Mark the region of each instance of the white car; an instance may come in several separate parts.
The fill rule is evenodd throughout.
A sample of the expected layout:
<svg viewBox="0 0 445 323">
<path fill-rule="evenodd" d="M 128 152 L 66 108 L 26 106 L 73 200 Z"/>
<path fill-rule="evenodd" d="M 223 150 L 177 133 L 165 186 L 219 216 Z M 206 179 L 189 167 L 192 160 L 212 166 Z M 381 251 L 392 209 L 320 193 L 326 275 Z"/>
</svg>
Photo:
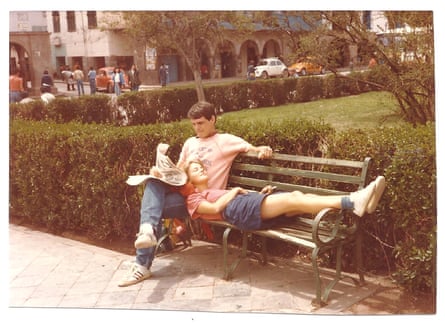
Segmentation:
<svg viewBox="0 0 445 323">
<path fill-rule="evenodd" d="M 266 79 L 270 77 L 289 77 L 289 72 L 287 67 L 280 59 L 276 58 L 264 58 L 266 59 L 261 59 L 255 67 L 255 78 L 261 78 Z"/>
</svg>

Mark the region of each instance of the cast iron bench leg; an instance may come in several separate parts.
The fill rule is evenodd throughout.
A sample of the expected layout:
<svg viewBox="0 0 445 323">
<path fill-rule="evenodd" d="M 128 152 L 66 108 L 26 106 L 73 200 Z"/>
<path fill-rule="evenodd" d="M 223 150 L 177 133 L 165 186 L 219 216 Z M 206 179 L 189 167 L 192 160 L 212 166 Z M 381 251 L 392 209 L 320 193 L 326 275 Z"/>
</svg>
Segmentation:
<svg viewBox="0 0 445 323">
<path fill-rule="evenodd" d="M 224 274 L 223 278 L 226 280 L 230 280 L 232 277 L 232 275 L 235 270 L 241 261 L 242 259 L 246 258 L 247 254 L 248 233 L 244 232 L 243 231 L 242 249 L 240 254 L 236 260 L 229 267 L 228 260 L 228 237 L 231 231 L 231 227 L 230 229 L 229 227 L 225 229 L 223 236 L 223 258 Z"/>
</svg>

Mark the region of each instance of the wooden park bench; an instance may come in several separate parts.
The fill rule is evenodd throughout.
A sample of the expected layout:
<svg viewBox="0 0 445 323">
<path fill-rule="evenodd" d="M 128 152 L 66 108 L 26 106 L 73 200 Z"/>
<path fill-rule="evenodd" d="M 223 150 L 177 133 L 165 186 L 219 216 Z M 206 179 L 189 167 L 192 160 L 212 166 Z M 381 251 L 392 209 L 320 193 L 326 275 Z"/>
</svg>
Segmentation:
<svg viewBox="0 0 445 323">
<path fill-rule="evenodd" d="M 254 231 L 241 231 L 234 226 L 224 221 L 203 221 L 212 225 L 223 227 L 222 243 L 223 253 L 224 279 L 230 279 L 241 260 L 247 257 L 248 238 L 257 235 L 262 244 L 261 263 L 267 263 L 267 256 L 266 245 L 267 239 L 277 239 L 310 250 L 315 282 L 315 298 L 311 304 L 319 307 L 327 304 L 329 293 L 337 282 L 346 277 L 351 278 L 357 286 L 364 284 L 364 279 L 362 259 L 362 232 L 360 226 L 361 219 L 349 210 L 342 210 L 324 209 L 315 215 L 299 216 L 288 218 L 284 221 L 270 222 L 268 228 Z M 370 157 L 366 158 L 362 161 L 355 161 L 303 156 L 274 153 L 273 158 L 266 160 L 259 160 L 256 153 L 246 153 L 240 155 L 235 161 L 231 169 L 229 180 L 229 187 L 241 186 L 247 189 L 260 190 L 267 185 L 276 186 L 277 191 L 291 191 L 298 190 L 305 193 L 326 194 L 347 194 L 365 186 Z M 322 286 L 318 261 L 320 254 L 334 249 L 336 253 L 336 267 L 335 276 L 326 286 Z M 352 245 L 355 251 L 354 258 L 358 279 L 342 275 L 342 250 L 345 245 Z M 228 264 L 228 238 L 231 230 L 239 230 L 242 234 L 242 244 L 239 257 L 232 263 Z"/>
</svg>

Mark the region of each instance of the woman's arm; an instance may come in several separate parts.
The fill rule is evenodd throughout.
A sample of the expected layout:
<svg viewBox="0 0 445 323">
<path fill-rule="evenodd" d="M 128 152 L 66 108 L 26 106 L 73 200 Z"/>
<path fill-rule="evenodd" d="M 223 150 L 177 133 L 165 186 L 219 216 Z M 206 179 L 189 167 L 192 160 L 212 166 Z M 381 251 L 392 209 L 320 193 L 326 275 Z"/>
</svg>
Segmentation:
<svg viewBox="0 0 445 323">
<path fill-rule="evenodd" d="M 239 187 L 235 187 L 223 195 L 214 202 L 204 201 L 201 202 L 196 210 L 196 212 L 203 214 L 217 214 L 221 213 L 225 209 L 229 202 L 235 198 L 239 194 L 245 194 L 247 191 L 244 189 Z"/>
</svg>

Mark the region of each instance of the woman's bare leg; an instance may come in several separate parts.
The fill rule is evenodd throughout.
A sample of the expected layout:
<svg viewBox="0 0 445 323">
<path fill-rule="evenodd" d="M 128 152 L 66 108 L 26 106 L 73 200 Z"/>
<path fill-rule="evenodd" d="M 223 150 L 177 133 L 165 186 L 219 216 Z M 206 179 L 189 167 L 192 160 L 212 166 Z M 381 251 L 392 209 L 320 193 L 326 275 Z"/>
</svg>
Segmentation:
<svg viewBox="0 0 445 323">
<path fill-rule="evenodd" d="M 263 219 L 270 219 L 285 214 L 308 214 L 306 213 L 314 214 L 325 208 L 332 208 L 341 209 L 341 199 L 345 196 L 337 195 L 329 195 L 325 196 L 321 195 L 307 194 L 297 191 L 287 193 L 273 194 L 266 197 L 263 202 L 261 208 L 261 215 Z"/>
<path fill-rule="evenodd" d="M 307 194 L 297 191 L 287 193 L 275 194 L 267 196 L 263 201 L 261 208 L 261 215 L 262 219 L 270 219 L 278 216 L 284 214 L 296 215 L 305 213 L 314 214 L 325 208 L 334 208 L 339 209 L 343 208 L 352 209 L 355 214 L 361 217 L 367 212 L 373 212 L 383 192 L 385 185 L 384 177 L 380 176 L 363 189 L 346 195 L 323 195 Z M 371 199 L 374 202 L 370 203 Z M 368 208 L 368 203 L 371 206 Z"/>
</svg>

